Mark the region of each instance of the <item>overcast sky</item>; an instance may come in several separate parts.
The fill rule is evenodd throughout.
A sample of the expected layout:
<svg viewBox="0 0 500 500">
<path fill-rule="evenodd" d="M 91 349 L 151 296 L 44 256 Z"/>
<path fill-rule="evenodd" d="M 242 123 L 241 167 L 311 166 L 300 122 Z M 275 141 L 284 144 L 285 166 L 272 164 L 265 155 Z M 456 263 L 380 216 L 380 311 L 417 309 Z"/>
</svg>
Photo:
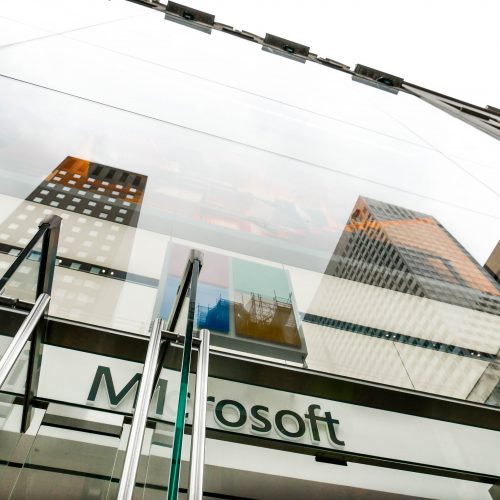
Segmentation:
<svg viewBox="0 0 500 500">
<path fill-rule="evenodd" d="M 255 1 L 215 0 L 187 0 L 183 3 L 216 15 L 216 20 L 261 35 L 267 32 L 310 46 L 313 52 L 342 62 L 352 67 L 359 63 L 395 74 L 410 82 L 483 106 L 490 104 L 500 108 L 500 66 L 498 56 L 500 41 L 500 2 L 496 0 L 422 0 L 415 2 L 396 0 L 375 1 L 371 0 L 306 0 L 259 0 Z"/>
<path fill-rule="evenodd" d="M 204 180 L 247 190 L 255 197 L 291 199 L 299 211 L 334 213 L 342 228 L 358 195 L 364 195 L 435 215 L 482 264 L 500 237 L 500 142 L 405 93 L 397 96 L 352 82 L 349 76 L 308 62 L 304 65 L 263 52 L 255 45 L 221 33 L 207 35 L 164 20 L 161 13 L 121 0 L 1 0 L 0 11 L 0 88 L 0 187 L 3 193 L 23 197 L 68 154 L 150 175 L 145 207 L 157 207 L 156 199 L 174 178 L 164 174 L 167 166 L 185 175 L 199 168 Z M 483 106 L 500 106 L 500 71 L 495 56 L 499 41 L 500 2 L 422 1 L 417 3 L 360 1 L 337 2 L 322 0 L 284 1 L 186 0 L 187 4 L 215 15 L 217 21 L 264 36 L 268 32 L 310 46 L 312 52 L 354 66 L 359 63 L 398 75 L 413 83 Z M 262 194 L 262 186 L 272 187 L 271 193 Z M 330 252 L 337 243 L 332 235 Z"/>
</svg>

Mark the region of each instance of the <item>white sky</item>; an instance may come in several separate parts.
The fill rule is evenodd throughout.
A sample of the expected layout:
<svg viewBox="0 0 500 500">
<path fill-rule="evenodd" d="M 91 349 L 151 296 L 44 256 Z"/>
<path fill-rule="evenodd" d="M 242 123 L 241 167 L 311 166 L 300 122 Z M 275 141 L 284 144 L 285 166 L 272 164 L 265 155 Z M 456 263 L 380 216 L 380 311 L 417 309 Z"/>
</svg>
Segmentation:
<svg viewBox="0 0 500 500">
<path fill-rule="evenodd" d="M 433 214 L 482 264 L 500 238 L 500 142 L 405 93 L 395 96 L 351 81 L 349 76 L 312 63 L 301 64 L 263 52 L 259 46 L 216 32 L 210 36 L 164 20 L 162 14 L 122 0 L 1 0 L 0 7 L 0 73 L 10 77 L 0 79 L 0 192 L 25 197 L 67 154 L 147 174 L 150 178 L 144 206 L 154 210 L 162 203 L 161 190 L 171 187 L 172 177 L 165 176 L 165 164 L 181 173 L 195 171 L 210 186 L 248 187 L 253 196 L 268 198 L 283 189 L 283 200 L 291 193 L 299 213 L 327 210 L 342 227 L 359 194 Z M 422 1 L 417 3 L 360 1 L 278 1 L 190 0 L 187 4 L 216 15 L 216 20 L 263 36 L 267 32 L 310 46 L 313 52 L 351 65 L 364 64 L 402 77 L 411 82 L 480 105 L 500 106 L 500 69 L 494 56 L 500 43 L 498 25 L 500 2 Z M 128 110 L 117 115 L 105 106 L 94 108 L 89 99 Z M 332 234 L 323 246 L 333 252 L 337 236 Z M 83 97 L 88 101 L 64 97 L 60 91 Z M 312 252 L 317 245 L 314 239 L 304 242 Z M 279 260 L 279 244 L 276 255 L 253 255 Z M 154 117 L 157 122 L 137 117 L 134 113 Z M 42 90 L 31 84 L 42 85 L 57 92 Z M 268 194 L 261 191 L 266 184 L 272 186 Z M 12 78 L 28 81 L 30 85 L 15 82 Z"/>
<path fill-rule="evenodd" d="M 352 67 L 359 63 L 397 75 L 412 83 L 482 106 L 489 104 L 500 108 L 500 65 L 498 61 L 500 5 L 499 0 L 422 0 L 415 2 L 396 0 L 375 1 L 371 0 L 306 0 L 258 0 L 254 1 L 216 0 L 189 0 L 184 3 L 215 15 L 217 21 L 261 35 L 267 32 L 307 45 L 318 55 L 338 60 Z"/>
</svg>

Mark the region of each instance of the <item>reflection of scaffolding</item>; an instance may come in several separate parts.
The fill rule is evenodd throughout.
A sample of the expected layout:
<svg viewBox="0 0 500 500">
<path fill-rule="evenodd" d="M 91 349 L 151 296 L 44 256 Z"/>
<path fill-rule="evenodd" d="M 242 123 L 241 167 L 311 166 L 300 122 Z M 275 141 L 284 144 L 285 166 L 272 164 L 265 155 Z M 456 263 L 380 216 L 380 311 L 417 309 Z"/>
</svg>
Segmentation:
<svg viewBox="0 0 500 500">
<path fill-rule="evenodd" d="M 292 298 L 290 293 L 288 298 L 279 298 L 274 294 L 273 302 L 262 298 L 262 294 L 256 294 L 252 292 L 250 300 L 245 308 L 250 314 L 250 321 L 259 324 L 270 324 L 275 323 L 278 316 L 283 316 L 283 314 L 277 314 L 278 310 L 282 312 L 287 311 L 287 316 L 292 309 Z"/>
<path fill-rule="evenodd" d="M 248 301 L 244 305 L 244 297 L 242 297 L 242 303 L 234 303 L 235 311 L 236 333 L 239 335 L 248 336 L 261 339 L 295 346 L 300 345 L 300 340 L 293 310 L 291 293 L 287 298 L 276 297 L 276 293 L 273 298 L 263 298 L 261 294 L 251 293 Z"/>
</svg>

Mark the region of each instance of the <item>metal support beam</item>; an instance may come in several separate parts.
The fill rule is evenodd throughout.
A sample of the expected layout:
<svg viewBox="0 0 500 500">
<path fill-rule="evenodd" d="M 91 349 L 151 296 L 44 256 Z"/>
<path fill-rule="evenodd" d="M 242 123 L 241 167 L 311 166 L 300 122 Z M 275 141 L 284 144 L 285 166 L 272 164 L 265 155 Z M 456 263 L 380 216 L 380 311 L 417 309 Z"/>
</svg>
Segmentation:
<svg viewBox="0 0 500 500">
<path fill-rule="evenodd" d="M 195 260 L 198 262 L 198 272 L 200 272 L 203 262 L 203 253 L 197 250 L 191 249 L 176 295 L 169 317 L 166 323 L 166 330 L 169 332 L 174 332 L 185 300 L 192 281 L 193 264 Z M 154 388 L 158 382 L 163 365 L 165 360 L 168 341 L 163 340 L 161 346 L 158 364 L 156 368 L 154 383 Z"/>
<path fill-rule="evenodd" d="M 210 331 L 204 328 L 200 333 L 201 344 L 199 348 L 196 376 L 196 387 L 193 422 L 191 448 L 189 481 L 188 496 L 189 500 L 202 500 L 203 496 L 203 485 L 206 427 L 206 413 L 208 382 L 208 375 L 210 344 Z"/>
<path fill-rule="evenodd" d="M 57 255 L 57 249 L 62 218 L 58 216 L 52 215 L 43 219 L 39 225 L 40 231 L 44 230 L 42 243 L 42 247 L 38 277 L 36 295 L 38 298 L 42 294 L 46 294 L 50 296 L 51 292 Z M 21 424 L 21 432 L 26 432 L 31 422 L 33 411 L 32 403 L 37 391 L 41 364 L 42 348 L 42 344 L 47 328 L 47 321 L 43 314 L 37 324 L 31 340 L 25 389 L 25 394 Z"/>
<path fill-rule="evenodd" d="M 187 399 L 189 377 L 192 347 L 194 324 L 196 297 L 198 277 L 201 269 L 201 257 L 199 253 L 193 252 L 192 268 L 191 273 L 189 301 L 187 322 L 182 359 L 180 383 L 179 384 L 179 393 L 173 443 L 172 456 L 168 487 L 168 500 L 176 500 L 178 495 L 182 450 L 184 434 L 186 405 Z"/>
<path fill-rule="evenodd" d="M 37 296 L 42 293 L 51 294 L 53 279 L 57 256 L 57 248 L 62 218 L 55 215 L 49 215 L 40 222 L 39 229 L 46 228 L 43 238 L 40 265 L 37 284 Z"/>
<path fill-rule="evenodd" d="M 153 387 L 156 363 L 159 355 L 163 321 L 160 319 L 156 319 L 153 324 L 142 375 L 138 391 L 137 402 L 133 417 L 129 438 L 126 450 L 122 475 L 120 482 L 117 500 L 131 500 L 133 495 L 138 467 L 146 425 L 148 412 L 153 392 Z"/>
</svg>

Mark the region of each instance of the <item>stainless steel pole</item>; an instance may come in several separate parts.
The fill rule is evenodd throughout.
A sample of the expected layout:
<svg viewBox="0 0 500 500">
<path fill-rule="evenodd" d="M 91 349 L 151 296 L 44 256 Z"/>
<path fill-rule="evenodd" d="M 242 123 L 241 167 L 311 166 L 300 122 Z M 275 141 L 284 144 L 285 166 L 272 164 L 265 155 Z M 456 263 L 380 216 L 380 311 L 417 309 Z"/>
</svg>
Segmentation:
<svg viewBox="0 0 500 500">
<path fill-rule="evenodd" d="M 149 343 L 144 364 L 143 372 L 139 386 L 136 407 L 134 413 L 128 442 L 126 450 L 123 468 L 117 499 L 120 500 L 131 500 L 133 495 L 138 467 L 147 420 L 148 411 L 151 401 L 155 371 L 159 353 L 163 321 L 159 318 L 154 321 Z"/>
<path fill-rule="evenodd" d="M 43 315 L 50 301 L 50 295 L 43 293 L 38 296 L 38 297 L 30 312 L 27 316 L 2 357 L 0 360 L 0 389 L 4 383 L 30 337 L 31 334 Z"/>
<path fill-rule="evenodd" d="M 204 328 L 200 333 L 201 344 L 199 348 L 198 355 L 196 378 L 196 388 L 192 435 L 189 482 L 188 496 L 189 500 L 202 500 L 203 494 L 204 459 L 205 455 L 206 415 L 209 358 L 210 346 L 210 331 Z"/>
</svg>

